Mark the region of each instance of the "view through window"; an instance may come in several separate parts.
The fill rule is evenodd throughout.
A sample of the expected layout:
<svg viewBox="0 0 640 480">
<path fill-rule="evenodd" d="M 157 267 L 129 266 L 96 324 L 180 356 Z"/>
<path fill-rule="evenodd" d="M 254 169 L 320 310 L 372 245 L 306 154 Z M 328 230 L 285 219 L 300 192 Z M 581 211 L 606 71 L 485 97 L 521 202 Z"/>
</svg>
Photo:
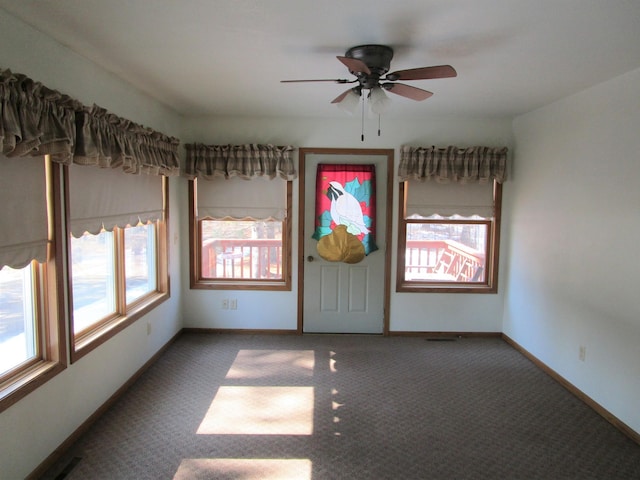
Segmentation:
<svg viewBox="0 0 640 480">
<path fill-rule="evenodd" d="M 5 266 L 0 271 L 0 378 L 15 368 L 37 357 L 39 349 L 35 310 L 35 299 L 33 291 L 33 265 L 30 264 L 21 269 L 15 269 Z"/>
<path fill-rule="evenodd" d="M 488 229 L 487 223 L 467 223 L 463 221 L 452 223 L 446 220 L 441 220 L 427 223 L 417 220 L 407 220 L 407 225 L 404 280 L 430 280 L 446 282 L 484 282 L 486 267 L 486 252 Z"/>
<path fill-rule="evenodd" d="M 156 267 L 156 230 L 154 224 L 149 224 L 126 228 L 124 232 L 125 260 L 125 269 L 126 303 L 130 304 L 149 293 L 157 290 Z"/>
<path fill-rule="evenodd" d="M 113 232 L 104 232 L 97 235 L 92 235 L 86 232 L 79 238 L 70 237 L 72 266 L 73 316 L 74 335 L 89 329 L 103 319 L 114 314 L 116 310 L 115 297 L 115 272 Z"/>
<path fill-rule="evenodd" d="M 282 266 L 283 222 L 279 221 L 224 220 L 201 220 L 202 277 L 208 279 L 226 279 L 279 280 L 283 278 Z"/>
<path fill-rule="evenodd" d="M 130 226 L 123 229 L 115 228 L 113 232 L 103 231 L 95 235 L 85 232 L 80 238 L 70 237 L 72 268 L 72 281 L 74 324 L 74 335 L 81 335 L 103 324 L 105 320 L 125 312 L 121 311 L 121 304 L 119 284 L 124 280 L 124 304 L 130 305 L 149 294 L 157 291 L 157 274 L 156 223 L 149 223 L 144 225 Z"/>
</svg>

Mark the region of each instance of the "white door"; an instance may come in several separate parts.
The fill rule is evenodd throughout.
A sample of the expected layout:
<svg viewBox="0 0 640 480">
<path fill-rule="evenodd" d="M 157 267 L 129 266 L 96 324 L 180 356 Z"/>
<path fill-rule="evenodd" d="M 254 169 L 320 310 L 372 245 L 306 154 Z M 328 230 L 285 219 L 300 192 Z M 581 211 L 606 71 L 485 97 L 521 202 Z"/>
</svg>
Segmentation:
<svg viewBox="0 0 640 480">
<path fill-rule="evenodd" d="M 303 290 L 302 329 L 304 333 L 362 333 L 379 334 L 385 332 L 385 312 L 388 308 L 388 299 L 387 244 L 388 240 L 387 217 L 390 201 L 388 172 L 393 166 L 393 151 L 385 150 L 331 149 L 300 149 L 300 170 L 304 172 L 304 188 L 301 184 L 301 209 L 304 202 L 304 216 L 300 223 L 303 230 L 300 242 L 302 254 L 301 265 L 303 272 L 299 286 Z M 317 163 L 352 164 L 375 164 L 376 180 L 376 242 L 378 249 L 365 257 L 361 262 L 353 264 L 327 261 L 320 257 L 317 250 L 318 241 L 312 238 L 315 227 L 315 196 Z"/>
</svg>

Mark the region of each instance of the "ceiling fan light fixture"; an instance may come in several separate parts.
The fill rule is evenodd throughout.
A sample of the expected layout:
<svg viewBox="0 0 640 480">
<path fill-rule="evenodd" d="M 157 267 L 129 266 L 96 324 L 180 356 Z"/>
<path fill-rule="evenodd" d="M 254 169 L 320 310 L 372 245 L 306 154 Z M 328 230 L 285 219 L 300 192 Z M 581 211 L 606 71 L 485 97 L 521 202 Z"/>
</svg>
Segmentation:
<svg viewBox="0 0 640 480">
<path fill-rule="evenodd" d="M 350 90 L 348 94 L 339 102 L 337 104 L 338 107 L 348 113 L 353 115 L 358 107 L 360 102 L 360 92 L 357 87 Z"/>
<path fill-rule="evenodd" d="M 372 113 L 377 115 L 381 115 L 387 112 L 391 106 L 391 101 L 388 97 L 384 91 L 380 86 L 376 86 L 370 90 L 369 99 L 371 109 Z"/>
</svg>

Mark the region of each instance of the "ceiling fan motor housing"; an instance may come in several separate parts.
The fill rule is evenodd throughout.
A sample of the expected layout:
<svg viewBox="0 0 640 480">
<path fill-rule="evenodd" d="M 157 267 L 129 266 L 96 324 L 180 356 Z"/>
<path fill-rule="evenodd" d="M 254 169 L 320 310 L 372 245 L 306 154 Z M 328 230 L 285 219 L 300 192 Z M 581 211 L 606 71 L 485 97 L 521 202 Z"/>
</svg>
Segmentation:
<svg viewBox="0 0 640 480">
<path fill-rule="evenodd" d="M 363 45 L 350 48 L 345 54 L 346 57 L 356 59 L 365 63 L 371 72 L 370 74 L 359 72 L 349 71 L 357 77 L 362 88 L 370 89 L 376 87 L 379 83 L 379 78 L 389 71 L 391 61 L 393 57 L 393 49 L 387 46 L 381 45 Z"/>
</svg>

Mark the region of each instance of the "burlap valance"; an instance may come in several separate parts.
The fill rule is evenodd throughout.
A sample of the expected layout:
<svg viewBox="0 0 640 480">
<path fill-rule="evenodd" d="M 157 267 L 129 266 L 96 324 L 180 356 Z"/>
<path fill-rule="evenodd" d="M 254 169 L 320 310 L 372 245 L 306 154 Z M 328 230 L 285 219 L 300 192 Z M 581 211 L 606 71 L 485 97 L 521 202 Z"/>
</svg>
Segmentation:
<svg viewBox="0 0 640 480">
<path fill-rule="evenodd" d="M 48 88 L 24 75 L 0 69 L 0 152 L 9 157 L 50 155 L 53 161 L 67 165 L 72 163 L 97 165 L 103 167 L 120 168 L 129 173 L 138 173 L 175 175 L 179 173 L 178 140 L 116 116 L 97 106 L 87 107 L 68 96 Z"/>
<path fill-rule="evenodd" d="M 507 179 L 507 147 L 496 148 L 479 146 L 464 148 L 452 146 L 443 148 L 433 147 L 418 147 L 402 146 L 398 174 L 400 181 L 413 180 L 434 180 L 440 183 L 486 183 L 494 180 L 500 184 Z"/>
<path fill-rule="evenodd" d="M 297 174 L 293 159 L 294 146 L 286 146 L 260 145 L 255 144 L 237 145 L 218 145 L 186 144 L 186 159 L 185 176 L 191 179 L 198 177 L 208 179 L 216 177 L 238 177 L 249 179 L 260 177 L 274 178 L 278 176 L 286 180 L 292 180 L 296 178 Z"/>
<path fill-rule="evenodd" d="M 141 126 L 110 113 L 104 109 L 95 105 L 91 108 L 86 108 L 76 113 L 77 141 L 73 163 L 87 165 L 95 165 L 100 167 L 121 168 L 127 173 L 139 173 L 171 176 L 179 174 L 179 161 L 178 152 L 179 140 Z"/>
</svg>

